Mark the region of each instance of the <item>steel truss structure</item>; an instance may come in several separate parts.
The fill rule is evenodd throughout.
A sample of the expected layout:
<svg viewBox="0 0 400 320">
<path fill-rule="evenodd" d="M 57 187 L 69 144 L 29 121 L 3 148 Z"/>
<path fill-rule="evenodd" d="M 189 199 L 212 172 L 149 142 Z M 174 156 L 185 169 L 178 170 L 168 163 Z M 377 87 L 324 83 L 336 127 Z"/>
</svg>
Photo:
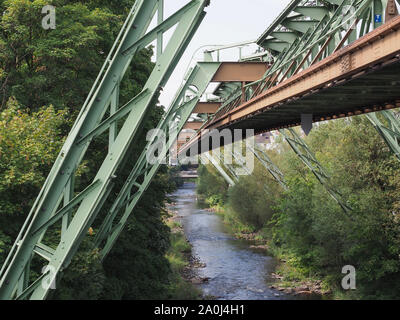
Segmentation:
<svg viewBox="0 0 400 320">
<path fill-rule="evenodd" d="M 234 186 L 238 181 L 238 177 L 236 175 L 231 169 L 230 167 L 226 167 L 231 175 L 228 174 L 222 165 L 223 162 L 222 162 L 220 158 L 216 156 L 216 155 L 209 152 L 204 152 L 204 153 L 200 155 L 201 161 L 202 159 L 203 164 L 211 163 L 230 186 Z"/>
<path fill-rule="evenodd" d="M 392 111 L 386 110 L 378 113 L 374 113 L 366 115 L 367 117 L 381 136 L 395 156 L 400 160 L 400 122 L 397 115 Z M 386 122 L 385 124 L 377 115 L 381 115 Z"/>
<path fill-rule="evenodd" d="M 284 179 L 284 175 L 268 155 L 262 148 L 256 146 L 255 148 L 250 147 L 250 149 L 254 154 L 255 156 L 260 162 L 264 167 L 281 186 L 284 190 L 287 190 L 287 186 L 285 181 Z"/>
<path fill-rule="evenodd" d="M 358 79 L 353 73 L 337 82 L 333 76 L 350 73 L 356 65 L 357 49 L 341 50 L 345 47 L 356 47 L 362 38 L 362 49 L 369 43 L 368 33 L 378 27 L 393 20 L 397 23 L 398 11 L 396 5 L 400 0 L 346 0 L 316 1 L 293 0 L 282 13 L 262 35 L 257 42 L 264 51 L 244 61 L 264 61 L 267 56 L 271 64 L 263 77 L 257 81 L 241 82 L 228 82 L 220 84 L 216 93 L 222 103 L 217 112 L 205 122 L 203 129 L 219 129 L 254 128 L 257 133 L 301 125 L 301 114 L 313 114 L 313 121 L 329 120 L 376 111 L 371 105 L 375 105 L 377 94 L 364 83 L 370 81 L 389 106 L 397 93 L 395 85 L 396 71 L 385 70 L 380 73 L 376 71 L 381 67 L 373 65 L 365 72 L 365 78 Z M 355 94 L 359 94 L 360 90 L 364 93 L 360 97 L 360 105 L 351 102 Z M 338 104 L 332 107 L 332 100 L 338 97 Z M 309 81 L 310 85 L 301 85 L 305 80 Z M 332 62 L 329 58 L 333 56 L 338 58 Z M 336 70 L 329 69 L 333 62 Z M 339 107 L 341 102 L 344 106 L 344 111 Z M 386 79 L 390 84 L 381 83 Z M 387 47 L 387 44 L 375 44 Z M 195 142 L 194 138 L 187 146 Z M 325 78 L 332 81 L 325 83 Z M 378 40 L 370 38 L 373 43 Z M 308 88 L 309 92 L 302 92 Z M 381 39 L 382 35 L 376 37 Z"/>
<path fill-rule="evenodd" d="M 256 105 L 257 97 L 267 93 L 303 71 L 315 66 L 319 62 L 333 55 L 345 46 L 350 45 L 384 23 L 398 16 L 397 4 L 400 0 L 329 0 L 323 1 L 293 0 L 281 14 L 261 36 L 257 42 L 265 51 L 244 60 L 270 60 L 270 67 L 262 78 L 255 82 L 243 83 L 228 83 L 220 86 L 218 94 L 222 102 L 221 106 L 215 114 L 207 121 L 203 127 L 210 130 L 227 128 L 231 129 L 257 127 L 258 132 L 263 132 L 260 128 L 265 127 L 267 121 L 276 121 L 272 128 L 280 130 L 292 148 L 300 158 L 339 204 L 346 213 L 351 210 L 342 199 L 341 195 L 332 185 L 328 176 L 303 139 L 292 130 L 285 131 L 290 125 L 280 125 L 278 121 L 283 121 L 288 117 L 287 113 L 280 114 L 279 108 L 287 102 L 289 111 L 297 114 L 294 118 L 300 118 L 299 108 L 309 104 L 307 113 L 312 113 L 315 104 L 321 104 L 321 100 L 309 100 L 302 104 L 299 97 L 295 97 L 270 108 L 270 112 L 263 114 L 262 110 L 246 115 L 240 120 L 232 120 L 234 111 L 243 109 L 242 113 L 246 114 L 244 106 L 256 110 L 251 104 L 253 100 Z M 397 121 L 388 110 L 384 115 L 389 120 L 389 127 L 383 125 L 375 115 L 369 115 L 370 119 L 393 151 L 398 155 L 398 131 Z M 271 173 L 280 184 L 284 186 L 283 176 L 270 160 L 255 152 L 256 156 Z M 382 108 L 362 108 L 357 112 L 332 114 L 328 117 L 320 118 L 314 117 L 314 121 L 335 119 L 360 114 L 374 110 L 382 110 Z M 350 99 L 361 87 L 350 87 L 341 92 L 342 96 L 339 101 Z M 341 61 L 342 72 L 348 70 L 352 63 L 350 53 L 348 58 Z M 321 99 L 328 99 L 326 105 L 330 103 L 336 93 L 323 95 Z M 187 144 L 200 143 L 198 137 Z M 311 97 L 314 91 L 304 95 Z M 292 125 L 300 125 L 299 119 Z M 394 92 L 387 91 L 389 97 Z M 302 82 L 300 77 L 296 83 Z M 185 146 L 181 149 L 185 151 Z"/>
<path fill-rule="evenodd" d="M 51 284 L 60 278 L 62 272 L 69 264 L 112 191 L 119 194 L 110 211 L 105 213 L 105 218 L 96 237 L 96 244 L 100 247 L 103 258 L 107 255 L 135 206 L 149 185 L 160 164 L 161 159 L 151 165 L 145 161 L 145 149 L 136 163 L 130 164 L 126 153 L 142 133 L 144 121 L 157 100 L 161 89 L 166 83 L 205 15 L 204 9 L 208 4 L 209 0 L 193 0 L 165 20 L 163 16 L 163 0 L 137 0 L 131 10 L 59 155 L 0 272 L 0 299 L 44 299 L 48 296 Z M 184 125 L 216 70 L 218 64 L 197 65 L 187 79 L 170 109 L 158 127 L 163 130 L 173 121 L 178 131 Z M 135 53 L 157 40 L 157 58 L 155 66 L 142 91 L 124 106 L 119 106 L 119 85 Z M 110 137 L 109 150 L 93 182 L 79 194 L 75 192 L 74 178 L 76 170 L 94 138 L 107 131 Z M 47 231 L 55 227 L 62 229 L 58 245 L 51 248 L 43 243 Z M 114 182 L 121 169 L 134 165 L 129 177 L 121 190 L 114 190 Z M 34 257 L 41 257 L 45 272 L 35 279 L 31 278 L 31 262 Z M 187 102 L 184 97 L 189 86 L 195 86 L 198 93 Z M 175 27 L 167 44 L 163 45 L 163 34 Z M 157 15 L 158 24 L 154 29 L 147 31 L 152 20 Z M 178 133 L 168 136 L 168 145 L 172 145 Z M 164 156 L 167 151 L 163 150 L 159 155 Z M 118 121 L 123 123 L 122 127 L 117 126 Z M 158 137 L 152 137 L 156 142 Z"/>
<path fill-rule="evenodd" d="M 313 66 L 318 62 L 332 55 L 343 47 L 352 43 L 392 18 L 398 15 L 397 9 L 394 0 L 304 0 L 293 0 L 282 13 L 260 37 L 256 43 L 266 50 L 255 59 L 262 59 L 263 55 L 272 57 L 271 66 L 260 80 L 242 85 L 237 83 L 235 87 L 230 86 L 229 91 L 224 96 L 224 102 L 218 111 L 209 122 L 210 125 L 222 117 L 240 106 L 304 70 Z"/>
<path fill-rule="evenodd" d="M 131 10 L 42 189 L 31 210 L 0 272 L 0 299 L 46 299 L 52 283 L 60 279 L 63 270 L 67 268 L 96 218 L 102 219 L 94 241 L 104 259 L 110 251 L 124 227 L 125 223 L 151 182 L 177 138 L 221 64 L 213 61 L 199 63 L 188 73 L 173 102 L 158 126 L 159 132 L 166 132 L 165 136 L 160 136 L 155 132 L 135 163 L 131 163 L 128 158 L 129 151 L 143 133 L 145 121 L 169 78 L 205 15 L 204 9 L 210 0 L 193 0 L 168 18 L 164 20 L 163 0 L 137 0 Z M 395 0 L 293 0 L 283 12 L 263 34 L 257 42 L 265 51 L 245 61 L 269 61 L 270 65 L 263 77 L 256 81 L 227 81 L 219 86 L 217 94 L 222 105 L 213 116 L 207 117 L 201 129 L 211 127 L 234 110 L 308 69 L 312 71 L 316 64 L 338 52 L 341 48 L 354 42 L 382 24 L 398 15 Z M 119 105 L 119 85 L 136 52 L 157 41 L 157 57 L 155 66 L 142 91 L 124 106 Z M 277 125 L 272 128 L 279 129 L 295 152 L 347 214 L 351 209 L 343 200 L 339 192 L 333 187 L 329 177 L 301 137 L 292 129 L 284 130 L 287 126 Z M 109 148 L 93 182 L 81 191 L 77 191 L 75 180 L 76 171 L 96 137 L 109 132 Z M 399 138 L 400 130 L 399 122 L 391 112 L 385 111 L 381 114 L 387 119 L 387 126 L 374 114 L 367 116 L 400 160 Z M 243 128 L 252 128 L 272 117 L 283 118 L 279 110 L 280 105 L 287 105 L 295 113 L 298 109 L 293 103 L 305 97 L 295 97 L 271 107 L 271 114 L 260 113 L 247 118 L 239 125 Z M 254 154 L 281 185 L 286 188 L 283 175 L 267 155 L 260 150 L 254 149 Z M 234 185 L 238 178 L 233 167 L 227 166 L 228 172 L 219 164 L 221 160 L 206 152 L 203 157 L 208 158 L 230 185 Z M 61 231 L 57 246 L 51 247 L 44 243 L 48 231 L 54 233 L 54 229 Z M 39 257 L 45 272 L 33 279 L 31 262 Z M 352 62 L 350 54 L 340 61 L 344 73 L 351 68 Z M 354 90 L 359 93 L 359 87 L 349 87 L 344 94 L 344 98 L 354 96 Z M 115 187 L 116 179 L 125 179 L 123 186 L 119 191 Z M 164 45 L 164 34 L 175 28 L 168 42 Z M 148 32 L 153 17 L 157 17 L 157 26 Z M 130 173 L 126 179 L 121 177 L 121 171 L 127 169 Z M 328 120 L 342 117 L 342 113 L 330 115 Z M 234 153 L 237 164 L 243 165 L 239 155 Z M 148 158 L 149 153 L 157 156 L 152 163 Z M 110 209 L 105 205 L 107 200 L 112 202 Z M 328 102 L 332 99 L 332 94 L 325 97 Z M 392 90 L 387 90 L 388 97 L 393 95 Z"/>
<path fill-rule="evenodd" d="M 294 129 L 290 128 L 288 129 L 281 129 L 280 132 L 285 138 L 294 152 L 295 152 L 302 161 L 312 172 L 318 180 L 325 188 L 336 202 L 338 203 L 345 213 L 350 213 L 351 209 L 342 198 L 342 195 L 336 189 L 331 181 L 330 176 L 326 172 L 313 153 L 303 139 L 298 135 Z"/>
</svg>

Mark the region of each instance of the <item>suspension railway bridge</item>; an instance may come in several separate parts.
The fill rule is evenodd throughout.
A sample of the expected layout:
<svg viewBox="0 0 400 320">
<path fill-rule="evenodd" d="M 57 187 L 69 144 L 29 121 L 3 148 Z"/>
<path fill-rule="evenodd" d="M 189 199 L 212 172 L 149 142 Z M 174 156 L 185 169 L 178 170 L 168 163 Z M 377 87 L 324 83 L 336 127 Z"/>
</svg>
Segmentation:
<svg viewBox="0 0 400 320">
<path fill-rule="evenodd" d="M 209 0 L 193 0 L 169 17 L 164 18 L 164 0 L 136 0 L 84 104 L 78 117 L 0 272 L 0 299 L 46 299 L 54 281 L 58 281 L 71 261 L 95 220 L 102 222 L 96 228 L 95 244 L 100 250 L 103 259 L 107 256 L 124 227 L 125 223 L 151 182 L 168 152 L 177 142 L 178 154 L 200 153 L 204 142 L 210 138 L 212 130 L 254 129 L 255 134 L 279 131 L 304 163 L 315 175 L 346 213 L 351 214 L 351 208 L 342 200 L 339 192 L 330 184 L 328 176 L 300 135 L 292 128 L 300 125 L 365 114 L 400 161 L 400 122 L 392 109 L 400 107 L 400 18 L 398 10 L 399 0 L 293 0 L 257 40 L 260 50 L 255 54 L 235 62 L 220 61 L 218 53 L 223 47 L 206 51 L 204 60 L 190 69 L 158 127 L 168 133 L 166 145 L 159 154 L 160 161 L 153 163 L 148 162 L 146 155 L 159 138 L 153 135 L 135 163 L 128 161 L 128 152 L 144 130 L 143 123 L 205 16 Z M 136 53 L 155 41 L 157 45 L 155 66 L 142 91 L 125 105 L 119 105 L 119 86 L 124 74 Z M 79 192 L 75 185 L 75 172 L 94 140 L 103 132 L 109 132 L 109 150 L 93 182 Z M 286 187 L 283 174 L 262 149 L 256 146 L 251 149 L 256 157 L 282 186 Z M 201 156 L 207 158 L 231 185 L 236 183 L 237 175 L 214 156 L 211 145 Z M 55 228 L 62 230 L 57 246 L 49 247 L 43 243 L 46 233 Z M 36 278 L 32 277 L 32 259 L 42 262 L 44 273 Z M 129 167 L 130 173 L 117 191 L 115 186 L 122 170 Z M 211 82 L 218 83 L 211 99 L 204 99 L 204 93 Z M 196 131 L 193 135 L 180 138 L 185 130 Z M 237 163 L 244 163 L 240 154 L 233 154 Z M 157 20 L 157 27 L 149 28 L 154 16 Z M 164 35 L 174 28 L 172 35 L 167 42 Z M 172 122 L 177 130 L 168 130 Z M 106 201 L 112 201 L 112 207 L 105 206 Z"/>
</svg>

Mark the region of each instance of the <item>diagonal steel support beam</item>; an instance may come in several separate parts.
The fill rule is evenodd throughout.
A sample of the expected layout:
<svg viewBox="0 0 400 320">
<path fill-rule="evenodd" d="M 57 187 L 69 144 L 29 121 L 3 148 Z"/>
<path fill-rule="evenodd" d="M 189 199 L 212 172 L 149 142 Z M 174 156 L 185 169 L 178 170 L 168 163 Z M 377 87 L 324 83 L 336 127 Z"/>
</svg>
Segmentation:
<svg viewBox="0 0 400 320">
<path fill-rule="evenodd" d="M 146 191 L 162 163 L 167 163 L 166 159 L 168 152 L 176 141 L 180 133 L 206 89 L 210 81 L 219 67 L 221 63 L 206 63 L 202 62 L 197 64 L 189 73 L 184 84 L 178 92 L 165 116 L 160 122 L 154 133 L 150 138 L 148 144 L 141 154 L 137 163 L 131 172 L 126 182 L 103 223 L 96 238 L 96 244 L 100 246 L 103 241 L 106 241 L 102 251 L 103 260 L 107 256 L 109 252 L 133 211 L 144 192 Z M 150 163 L 149 156 L 154 151 L 154 147 L 157 149 L 161 148 L 158 153 L 158 156 L 153 163 Z M 186 97 L 193 88 L 197 88 L 196 95 L 187 102 Z M 119 221 L 114 225 L 115 220 L 122 207 L 126 206 L 122 216 Z M 160 141 L 158 134 L 165 134 L 167 141 Z M 138 188 L 132 195 L 132 187 Z"/>
<path fill-rule="evenodd" d="M 140 41 L 149 38 L 148 28 L 160 4 L 159 0 L 137 0 L 131 10 L 110 52 L 52 169 L 16 241 L 1 270 L 0 277 L 0 299 L 16 299 L 16 292 L 23 293 L 22 297 L 37 300 L 46 298 L 50 289 L 43 286 L 28 286 L 31 281 L 19 281 L 30 275 L 30 261 L 48 226 L 52 224 L 52 216 L 57 210 L 66 189 L 75 190 L 69 185 L 93 138 L 105 129 L 110 128 L 110 134 L 117 118 L 124 113 L 126 108 L 119 112 L 117 107 L 118 99 L 115 95 L 118 87 L 133 58 L 134 53 L 146 43 Z M 107 199 L 114 185 L 113 180 L 117 178 L 115 174 L 126 163 L 127 150 L 143 131 L 143 123 L 157 99 L 161 88 L 165 85 L 205 15 L 204 9 L 208 4 L 208 0 L 192 0 L 186 5 L 184 10 L 179 12 L 179 18 L 175 28 L 164 50 L 158 50 L 156 65 L 143 89 L 147 94 L 138 99 L 134 99 L 127 112 L 125 121 L 118 133 L 113 132 L 108 153 L 94 180 L 99 182 L 85 196 L 73 215 L 71 221 L 64 221 L 61 239 L 47 266 L 52 269 L 52 276 L 59 277 L 64 269 L 68 266 L 100 210 Z M 111 118 L 100 124 L 111 103 L 113 108 Z M 167 30 L 167 25 L 158 20 L 163 26 L 163 33 Z M 64 203 L 68 204 L 72 194 L 68 194 L 68 198 Z M 123 51 L 130 46 L 131 51 L 128 53 Z M 57 217 L 65 215 L 58 212 Z M 157 37 L 161 36 L 158 30 Z M 85 143 L 81 143 L 83 138 Z M 37 283 L 37 279 L 32 282 Z"/>
<path fill-rule="evenodd" d="M 400 122 L 398 118 L 393 111 L 386 110 L 378 113 L 374 113 L 368 114 L 366 116 L 384 140 L 390 149 L 400 161 Z M 385 124 L 377 115 L 382 115 L 386 122 Z"/>
<path fill-rule="evenodd" d="M 236 184 L 237 180 L 236 176 L 235 178 L 236 182 L 229 176 L 220 164 L 220 160 L 219 162 L 214 156 L 209 153 L 211 152 L 206 152 L 204 153 L 199 156 L 204 158 L 206 159 L 202 161 L 207 164 L 207 160 L 212 164 L 226 181 L 230 186 L 234 186 Z"/>
<path fill-rule="evenodd" d="M 325 188 L 332 197 L 340 206 L 346 214 L 349 214 L 352 210 L 345 202 L 342 198 L 342 196 L 334 187 L 331 181 L 330 177 L 326 172 L 306 143 L 295 131 L 295 130 L 291 128 L 289 129 L 281 129 L 280 132 L 284 137 L 289 144 L 292 149 L 296 154 L 302 161 L 312 172 L 317 179 Z"/>
<path fill-rule="evenodd" d="M 259 147 L 253 147 L 255 148 L 250 147 L 250 149 L 254 154 L 255 156 L 265 168 L 282 187 L 285 190 L 287 190 L 287 187 L 286 183 L 284 179 L 284 175 L 281 171 L 275 164 L 268 155 L 268 154 Z"/>
<path fill-rule="evenodd" d="M 240 168 L 244 170 L 244 171 L 247 175 L 251 175 L 252 173 L 248 167 L 247 167 L 246 163 L 246 159 L 244 159 L 242 155 L 239 153 L 235 151 L 231 150 L 227 151 L 230 152 L 232 155 L 236 163 Z"/>
<path fill-rule="evenodd" d="M 82 201 L 83 201 L 88 194 L 97 186 L 98 186 L 100 182 L 101 181 L 97 180 L 93 183 L 73 199 L 61 209 L 45 223 L 31 233 L 31 236 L 36 236 L 34 235 L 38 234 L 49 227 L 53 225 L 61 219 L 67 214 L 76 206 Z"/>
<path fill-rule="evenodd" d="M 94 138 L 101 134 L 107 130 L 119 120 L 128 115 L 137 104 L 141 100 L 146 98 L 150 93 L 147 89 L 140 93 L 134 98 L 125 105 L 113 113 L 109 118 L 105 120 L 89 133 L 78 141 L 77 144 L 83 144 L 88 142 L 89 140 Z M 113 140 L 115 141 L 116 136 Z"/>
</svg>

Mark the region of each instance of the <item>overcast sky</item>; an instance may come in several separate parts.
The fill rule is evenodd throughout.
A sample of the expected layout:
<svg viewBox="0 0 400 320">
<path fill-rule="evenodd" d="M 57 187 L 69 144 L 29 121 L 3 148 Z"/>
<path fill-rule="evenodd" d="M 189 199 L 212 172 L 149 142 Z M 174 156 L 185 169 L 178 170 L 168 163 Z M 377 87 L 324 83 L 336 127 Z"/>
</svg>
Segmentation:
<svg viewBox="0 0 400 320">
<path fill-rule="evenodd" d="M 160 102 L 165 106 L 169 106 L 182 80 L 193 55 L 199 48 L 205 45 L 223 45 L 251 40 L 256 40 L 282 11 L 291 0 L 211 0 L 210 6 L 206 8 L 207 14 L 194 37 L 167 85 L 164 89 Z M 186 0 L 165 0 L 165 15 L 168 16 L 190 1 Z M 239 58 L 238 49 L 232 49 L 224 53 L 221 57 L 228 60 L 236 60 Z M 244 53 L 251 53 L 256 48 L 251 46 L 244 49 Z M 197 60 L 202 57 L 202 49 L 196 55 Z"/>
</svg>

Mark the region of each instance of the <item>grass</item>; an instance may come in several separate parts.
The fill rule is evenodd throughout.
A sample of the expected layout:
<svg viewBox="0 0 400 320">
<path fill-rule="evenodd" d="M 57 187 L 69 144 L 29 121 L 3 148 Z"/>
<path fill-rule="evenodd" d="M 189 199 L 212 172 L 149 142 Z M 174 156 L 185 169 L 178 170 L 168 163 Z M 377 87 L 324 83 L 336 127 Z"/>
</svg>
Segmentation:
<svg viewBox="0 0 400 320">
<path fill-rule="evenodd" d="M 221 216 L 224 222 L 228 227 L 233 235 L 237 238 L 251 240 L 259 244 L 267 245 L 269 254 L 275 257 L 280 261 L 275 272 L 278 275 L 282 277 L 278 284 L 280 288 L 294 288 L 299 287 L 305 284 L 312 284 L 320 281 L 320 278 L 306 269 L 301 267 L 295 258 L 274 245 L 270 239 L 270 229 L 266 227 L 260 230 L 257 230 L 253 227 L 240 221 L 231 208 L 227 206 L 223 207 L 219 206 L 213 206 L 214 211 Z M 331 296 L 335 299 L 343 299 L 343 293 L 331 286 L 329 279 L 323 279 L 321 283 L 322 292 L 334 292 Z"/>
<path fill-rule="evenodd" d="M 171 228 L 170 243 L 170 248 L 167 253 L 166 257 L 170 264 L 172 272 L 170 276 L 170 286 L 169 288 L 171 300 L 199 300 L 202 296 L 202 292 L 195 286 L 184 278 L 183 273 L 185 268 L 189 266 L 189 259 L 191 254 L 192 248 L 190 244 L 186 239 L 183 233 L 181 224 L 175 221 L 171 220 L 166 223 Z"/>
</svg>

